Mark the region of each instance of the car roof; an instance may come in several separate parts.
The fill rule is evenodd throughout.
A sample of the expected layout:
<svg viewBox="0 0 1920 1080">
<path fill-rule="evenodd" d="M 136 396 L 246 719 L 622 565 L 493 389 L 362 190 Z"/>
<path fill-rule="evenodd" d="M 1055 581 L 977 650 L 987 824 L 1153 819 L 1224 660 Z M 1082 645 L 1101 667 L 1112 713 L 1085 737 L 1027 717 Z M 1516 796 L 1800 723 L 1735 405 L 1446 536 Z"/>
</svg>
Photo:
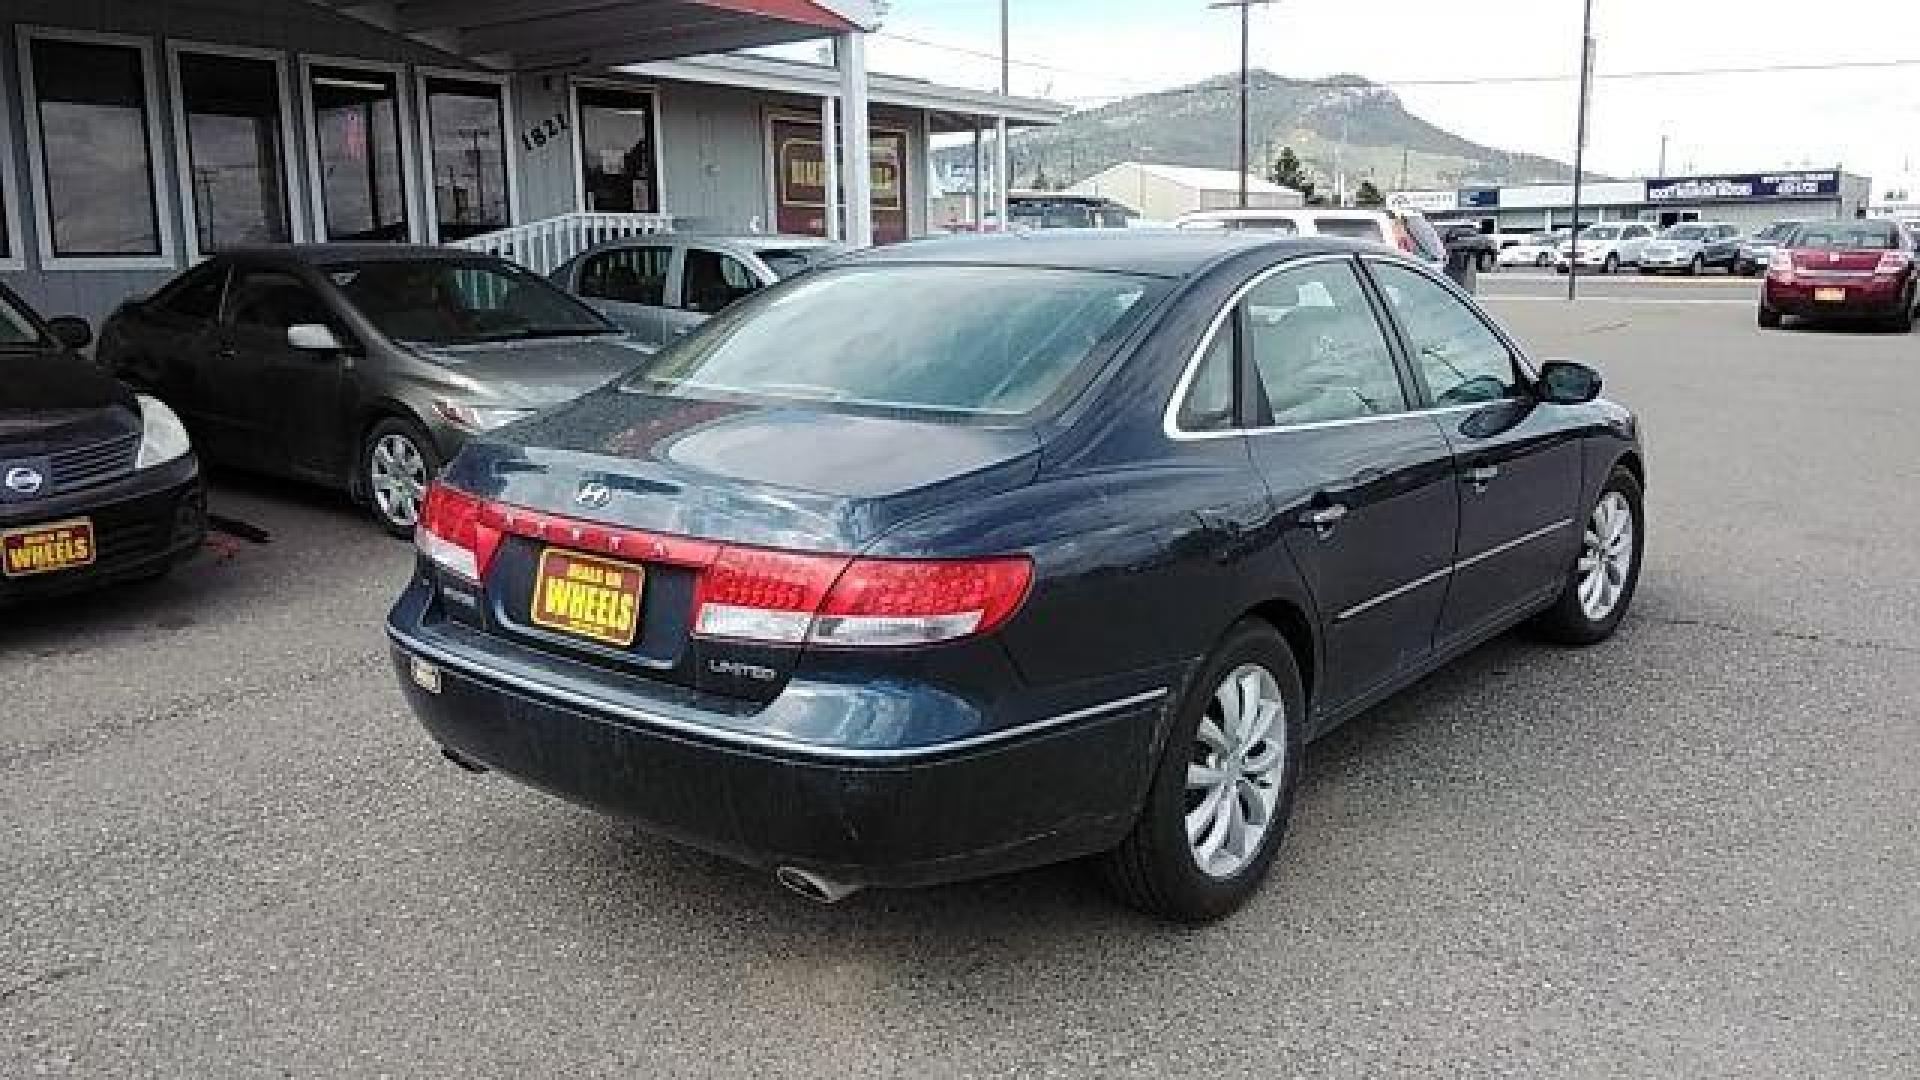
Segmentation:
<svg viewBox="0 0 1920 1080">
<path fill-rule="evenodd" d="M 299 262 L 317 266 L 372 262 L 437 260 L 458 261 L 496 258 L 484 253 L 454 248 L 407 244 L 363 242 L 359 243 L 330 243 L 263 245 L 222 249 L 217 256 L 226 259 L 256 259 Z"/>
<path fill-rule="evenodd" d="M 1327 237 L 1297 237 L 1245 232 L 1160 229 L 1058 229 L 1023 232 L 954 235 L 916 240 L 857 252 L 840 260 L 836 265 L 915 263 L 1077 269 L 1181 278 L 1201 272 L 1226 258 L 1255 249 L 1270 249 L 1275 255 L 1288 257 L 1330 253 L 1391 251 L 1378 244 Z"/>
</svg>

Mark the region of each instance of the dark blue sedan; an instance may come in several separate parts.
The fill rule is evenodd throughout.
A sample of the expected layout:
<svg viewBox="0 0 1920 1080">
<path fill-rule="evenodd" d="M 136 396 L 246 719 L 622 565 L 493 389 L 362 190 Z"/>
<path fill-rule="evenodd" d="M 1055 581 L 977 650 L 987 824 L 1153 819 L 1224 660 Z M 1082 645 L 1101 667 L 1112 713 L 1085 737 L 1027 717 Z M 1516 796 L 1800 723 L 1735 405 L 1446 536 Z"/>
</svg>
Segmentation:
<svg viewBox="0 0 1920 1080">
<path fill-rule="evenodd" d="M 449 757 L 645 823 L 667 836 L 768 869 L 793 890 L 829 902 L 859 888 L 940 882 L 1095 855 L 1123 899 L 1171 918 L 1204 920 L 1229 912 L 1259 885 L 1281 842 L 1306 742 L 1485 640 L 1523 622 L 1562 643 L 1589 644 L 1610 636 L 1630 605 L 1641 563 L 1643 460 L 1632 414 L 1599 398 L 1599 376 L 1577 363 L 1537 364 L 1469 298 L 1423 265 L 1374 245 L 1207 234 L 1051 233 L 922 241 L 863 253 L 756 295 L 611 386 L 469 442 L 428 496 L 417 573 L 389 616 L 396 665 L 413 707 Z"/>
</svg>

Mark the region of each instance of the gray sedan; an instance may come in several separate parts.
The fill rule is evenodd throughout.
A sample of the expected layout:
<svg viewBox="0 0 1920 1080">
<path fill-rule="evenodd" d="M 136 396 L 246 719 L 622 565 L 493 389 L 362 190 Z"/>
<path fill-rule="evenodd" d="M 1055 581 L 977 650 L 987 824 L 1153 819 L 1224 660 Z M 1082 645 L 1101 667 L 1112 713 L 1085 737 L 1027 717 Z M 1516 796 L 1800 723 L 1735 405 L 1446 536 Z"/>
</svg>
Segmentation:
<svg viewBox="0 0 1920 1080">
<path fill-rule="evenodd" d="M 795 275 L 847 251 L 847 247 L 815 237 L 769 234 L 735 236 L 662 234 L 625 238 L 596 246 L 567 262 L 551 276 L 554 283 L 579 297 L 630 332 L 637 341 L 655 348 L 665 346 L 738 300 L 766 286 Z"/>
<path fill-rule="evenodd" d="M 1725 267 L 1731 272 L 1738 257 L 1742 236 L 1739 226 L 1720 222 L 1684 222 L 1670 227 L 1645 245 L 1639 261 L 1640 272 L 1646 274 L 1668 271 L 1678 271 L 1695 275 L 1710 267 Z"/>
<path fill-rule="evenodd" d="M 367 503 L 388 530 L 408 536 L 419 518 L 425 486 L 470 434 L 501 426 L 602 384 L 642 361 L 646 353 L 610 322 L 534 274 L 495 257 L 447 249 L 368 244 L 271 247 L 224 252 L 186 272 L 151 298 L 125 303 L 103 326 L 97 359 L 119 377 L 170 404 L 192 432 L 201 457 L 234 466 L 344 488 Z"/>
</svg>

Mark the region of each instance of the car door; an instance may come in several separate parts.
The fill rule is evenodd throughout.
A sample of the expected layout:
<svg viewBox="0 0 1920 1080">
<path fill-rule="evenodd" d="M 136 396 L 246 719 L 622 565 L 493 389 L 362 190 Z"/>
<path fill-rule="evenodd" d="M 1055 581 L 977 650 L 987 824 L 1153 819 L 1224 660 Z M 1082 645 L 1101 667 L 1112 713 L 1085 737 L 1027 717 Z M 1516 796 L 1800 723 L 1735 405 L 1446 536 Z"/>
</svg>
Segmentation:
<svg viewBox="0 0 1920 1080">
<path fill-rule="evenodd" d="M 759 278 L 739 259 L 729 253 L 698 244 L 690 244 L 683 250 L 680 279 L 680 309 L 677 319 L 669 318 L 670 336 L 681 336 L 711 317 L 762 287 Z"/>
<path fill-rule="evenodd" d="M 674 249 L 666 244 L 636 244 L 606 250 L 585 256 L 575 275 L 574 290 L 580 297 L 642 343 L 657 349 L 666 342 L 667 289 Z"/>
<path fill-rule="evenodd" d="M 273 266 L 237 267 L 229 287 L 221 343 L 215 367 L 222 406 L 242 421 L 256 468 L 333 483 L 349 475 L 354 436 L 346 407 L 346 365 L 351 361 L 352 341 L 340 320 L 313 286 L 289 269 Z M 288 328 L 305 324 L 327 325 L 347 348 L 339 351 L 296 349 L 288 343 Z"/>
<path fill-rule="evenodd" d="M 1401 336 L 1422 402 L 1431 408 L 1453 452 L 1459 540 L 1439 637 L 1442 648 L 1480 636 L 1531 606 L 1560 585 L 1576 554 L 1583 461 L 1581 435 L 1559 407 L 1538 403 L 1521 354 L 1472 304 L 1432 276 L 1398 262 L 1370 259 L 1366 262 Z"/>
<path fill-rule="evenodd" d="M 1248 437 L 1251 456 L 1266 481 L 1287 546 L 1313 594 L 1324 645 L 1321 703 L 1330 712 L 1370 695 L 1420 663 L 1432 650 L 1454 547 L 1458 509 L 1450 449 L 1433 417 L 1410 410 L 1413 399 L 1382 321 L 1351 257 L 1335 256 L 1288 264 L 1247 291 L 1238 313 L 1246 375 L 1259 416 Z"/>
<path fill-rule="evenodd" d="M 227 418 L 217 414 L 205 393 L 208 366 L 217 348 L 218 323 L 229 274 L 226 263 L 213 260 L 186 273 L 154 297 L 129 310 L 116 329 L 114 339 L 104 342 L 101 351 L 116 375 L 145 390 L 149 390 L 169 404 L 193 430 L 196 444 L 209 456 L 220 457 L 231 434 Z"/>
<path fill-rule="evenodd" d="M 1737 227 L 1730 225 L 1721 225 L 1714 230 L 1713 239 L 1709 247 L 1708 262 L 1716 264 L 1730 264 L 1736 259 L 1740 241 L 1740 234 Z"/>
</svg>

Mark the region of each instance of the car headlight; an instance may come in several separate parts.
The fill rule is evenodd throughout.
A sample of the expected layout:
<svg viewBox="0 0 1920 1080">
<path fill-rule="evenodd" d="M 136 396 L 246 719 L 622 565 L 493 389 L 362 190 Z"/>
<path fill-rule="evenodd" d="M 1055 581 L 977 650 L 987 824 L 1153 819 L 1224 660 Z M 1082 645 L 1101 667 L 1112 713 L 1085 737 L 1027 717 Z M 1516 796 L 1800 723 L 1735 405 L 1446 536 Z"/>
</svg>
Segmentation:
<svg viewBox="0 0 1920 1080">
<path fill-rule="evenodd" d="M 435 400 L 434 409 L 443 419 L 457 427 L 474 432 L 487 431 L 504 426 L 527 416 L 534 410 L 527 409 L 478 406 L 454 401 Z"/>
<path fill-rule="evenodd" d="M 142 436 L 136 460 L 136 469 L 143 469 L 167 463 L 186 455 L 191 447 L 190 438 L 184 426 L 173 411 L 158 399 L 141 393 L 136 399 L 142 418 Z"/>
</svg>

